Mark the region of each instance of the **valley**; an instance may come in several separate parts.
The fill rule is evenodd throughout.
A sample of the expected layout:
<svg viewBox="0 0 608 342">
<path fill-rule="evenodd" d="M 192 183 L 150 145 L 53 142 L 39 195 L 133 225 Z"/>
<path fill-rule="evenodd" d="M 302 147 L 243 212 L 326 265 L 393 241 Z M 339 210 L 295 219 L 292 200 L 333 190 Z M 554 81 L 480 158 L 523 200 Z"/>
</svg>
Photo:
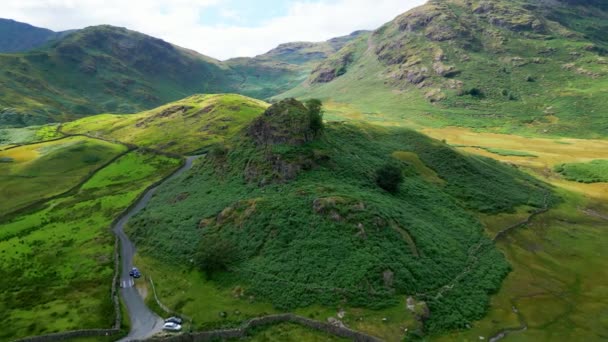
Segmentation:
<svg viewBox="0 0 608 342">
<path fill-rule="evenodd" d="M 362 30 L 326 41 L 285 43 L 261 55 L 221 61 L 129 29 L 107 25 L 57 32 L 0 18 L 0 312 L 6 323 L 0 334 L 0 341 L 44 341 L 64 338 L 70 341 L 187 341 L 207 338 L 230 341 L 343 341 L 360 339 L 374 341 L 602 341 L 608 338 L 608 114 L 608 42 L 604 34 L 608 8 L 600 1 L 462 0 L 430 0 L 372 31 Z M 181 316 L 179 332 L 167 331 L 163 318 Z"/>
</svg>

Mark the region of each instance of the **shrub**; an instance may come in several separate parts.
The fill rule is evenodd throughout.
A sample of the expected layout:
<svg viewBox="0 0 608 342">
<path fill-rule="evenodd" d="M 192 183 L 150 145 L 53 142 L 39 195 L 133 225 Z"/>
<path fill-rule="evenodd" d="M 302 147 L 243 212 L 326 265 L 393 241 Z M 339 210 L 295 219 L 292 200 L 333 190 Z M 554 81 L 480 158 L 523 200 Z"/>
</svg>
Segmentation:
<svg viewBox="0 0 608 342">
<path fill-rule="evenodd" d="M 207 235 L 202 238 L 195 258 L 196 264 L 207 276 L 211 277 L 214 273 L 227 270 L 238 258 L 238 250 L 234 244 L 230 241 L 214 235 Z"/>
<path fill-rule="evenodd" d="M 310 99 L 305 102 L 305 105 L 308 110 L 309 117 L 310 123 L 310 128 L 315 136 L 317 136 L 324 130 L 322 102 L 317 99 Z"/>
<path fill-rule="evenodd" d="M 214 158 L 220 158 L 225 157 L 228 153 L 228 149 L 224 144 L 220 143 L 219 143 L 212 146 L 209 151 L 210 156 Z"/>
<path fill-rule="evenodd" d="M 376 182 L 378 186 L 387 191 L 395 194 L 398 190 L 399 186 L 404 180 L 402 172 L 400 168 L 392 164 L 387 164 L 380 168 L 376 172 Z"/>
</svg>

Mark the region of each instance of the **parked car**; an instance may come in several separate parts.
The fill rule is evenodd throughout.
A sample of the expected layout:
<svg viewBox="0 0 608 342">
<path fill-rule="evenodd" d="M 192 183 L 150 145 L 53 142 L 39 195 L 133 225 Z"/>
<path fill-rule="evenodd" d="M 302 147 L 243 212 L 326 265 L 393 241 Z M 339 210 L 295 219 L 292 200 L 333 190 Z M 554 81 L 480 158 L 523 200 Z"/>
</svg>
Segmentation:
<svg viewBox="0 0 608 342">
<path fill-rule="evenodd" d="M 179 324 L 172 322 L 168 322 L 163 325 L 163 330 L 172 331 L 180 331 L 182 328 L 183 327 Z"/>
<path fill-rule="evenodd" d="M 135 278 L 139 278 L 141 277 L 141 273 L 139 271 L 136 267 L 133 267 L 131 271 L 130 270 L 129 275 Z"/>
<path fill-rule="evenodd" d="M 180 317 L 174 317 L 176 316 L 165 319 L 165 323 L 175 323 L 180 325 L 184 322 L 183 321 Z"/>
</svg>

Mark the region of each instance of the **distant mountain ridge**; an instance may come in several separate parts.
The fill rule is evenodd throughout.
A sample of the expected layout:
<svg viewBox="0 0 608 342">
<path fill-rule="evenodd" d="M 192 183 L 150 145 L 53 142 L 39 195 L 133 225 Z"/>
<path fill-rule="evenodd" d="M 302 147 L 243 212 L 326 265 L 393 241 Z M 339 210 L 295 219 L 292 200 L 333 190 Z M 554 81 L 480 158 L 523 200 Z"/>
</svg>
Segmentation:
<svg viewBox="0 0 608 342">
<path fill-rule="evenodd" d="M 73 31 L 54 32 L 48 29 L 36 27 L 26 23 L 22 23 L 14 20 L 0 18 L 0 53 L 4 53 L 21 52 L 40 47 L 53 40 L 60 38 Z"/>
<path fill-rule="evenodd" d="M 320 43 L 297 43 L 298 48 L 291 50 L 280 47 L 266 54 L 253 58 L 240 58 L 223 62 L 150 36 L 126 29 L 107 25 L 100 25 L 74 31 L 55 40 L 51 39 L 53 31 L 43 30 L 48 40 L 35 50 L 16 54 L 0 54 L 0 126 L 24 126 L 55 121 L 64 121 L 79 116 L 109 112 L 132 113 L 158 106 L 197 93 L 239 93 L 263 99 L 295 87 L 305 79 L 315 63 L 338 50 L 348 41 L 357 37 L 359 33 Z"/>
</svg>

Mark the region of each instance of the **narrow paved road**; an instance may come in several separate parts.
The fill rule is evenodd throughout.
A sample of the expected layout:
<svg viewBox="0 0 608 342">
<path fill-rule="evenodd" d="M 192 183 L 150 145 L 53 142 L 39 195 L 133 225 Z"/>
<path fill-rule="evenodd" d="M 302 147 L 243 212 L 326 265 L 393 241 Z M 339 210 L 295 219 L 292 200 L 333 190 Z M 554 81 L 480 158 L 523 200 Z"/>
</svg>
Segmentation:
<svg viewBox="0 0 608 342">
<path fill-rule="evenodd" d="M 122 272 L 120 276 L 120 294 L 126 306 L 130 319 L 131 325 L 131 329 L 128 336 L 118 342 L 138 340 L 144 340 L 154 335 L 162 330 L 163 322 L 162 318 L 149 309 L 135 287 L 133 279 L 130 277 L 129 272 L 133 266 L 133 257 L 135 253 L 135 247 L 124 232 L 124 227 L 129 220 L 146 206 L 158 188 L 158 186 L 147 191 L 135 207 L 126 214 L 121 220 L 117 222 L 113 229 L 120 241 L 120 251 Z M 167 181 L 176 178 L 192 167 L 194 160 L 200 156 L 193 156 L 187 158 L 185 165 L 175 172 Z"/>
</svg>

